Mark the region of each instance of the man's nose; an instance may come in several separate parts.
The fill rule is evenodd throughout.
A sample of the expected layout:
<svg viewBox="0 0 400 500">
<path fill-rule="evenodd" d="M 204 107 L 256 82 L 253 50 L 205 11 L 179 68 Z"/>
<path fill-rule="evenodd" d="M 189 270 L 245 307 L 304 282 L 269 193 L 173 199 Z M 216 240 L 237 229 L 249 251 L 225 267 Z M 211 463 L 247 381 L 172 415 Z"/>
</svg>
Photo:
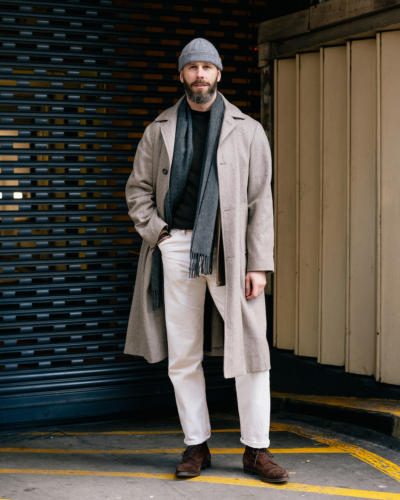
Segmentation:
<svg viewBox="0 0 400 500">
<path fill-rule="evenodd" d="M 197 78 L 200 79 L 204 79 L 204 72 L 202 68 L 197 68 Z"/>
</svg>

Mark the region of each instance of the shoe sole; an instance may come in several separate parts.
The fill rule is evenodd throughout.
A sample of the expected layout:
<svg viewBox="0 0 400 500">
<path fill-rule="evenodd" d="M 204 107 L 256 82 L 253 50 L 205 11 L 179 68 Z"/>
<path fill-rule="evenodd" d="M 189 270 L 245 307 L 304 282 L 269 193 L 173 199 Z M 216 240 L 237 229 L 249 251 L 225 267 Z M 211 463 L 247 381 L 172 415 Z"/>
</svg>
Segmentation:
<svg viewBox="0 0 400 500">
<path fill-rule="evenodd" d="M 289 479 L 288 477 L 280 478 L 275 478 L 277 479 L 272 478 L 268 478 L 260 476 L 259 473 L 251 469 L 243 468 L 244 472 L 250 474 L 259 476 L 259 479 L 264 482 L 269 483 L 286 483 L 290 480 Z"/>
<path fill-rule="evenodd" d="M 175 472 L 175 476 L 178 478 L 183 478 L 183 479 L 187 478 L 191 478 L 200 476 L 201 472 L 201 471 L 197 473 L 193 473 L 184 471 L 180 472 Z M 208 461 L 202 465 L 201 470 L 205 469 L 206 468 L 211 467 L 211 460 Z"/>
</svg>

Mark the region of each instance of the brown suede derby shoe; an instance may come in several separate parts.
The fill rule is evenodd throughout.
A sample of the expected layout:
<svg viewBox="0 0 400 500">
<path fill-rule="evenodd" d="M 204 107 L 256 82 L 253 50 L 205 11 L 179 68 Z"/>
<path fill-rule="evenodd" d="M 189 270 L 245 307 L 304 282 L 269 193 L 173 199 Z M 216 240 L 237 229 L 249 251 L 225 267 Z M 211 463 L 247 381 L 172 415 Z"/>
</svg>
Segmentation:
<svg viewBox="0 0 400 500">
<path fill-rule="evenodd" d="M 200 476 L 201 470 L 211 465 L 211 457 L 210 452 L 208 446 L 206 442 L 198 445 L 192 445 L 187 447 L 183 454 L 181 462 L 176 468 L 176 477 L 181 478 L 190 478 Z"/>
<path fill-rule="evenodd" d="M 272 459 L 272 455 L 267 452 L 266 448 L 257 449 L 246 446 L 243 458 L 243 467 L 245 472 L 259 475 L 260 479 L 265 482 L 276 483 L 284 483 L 288 481 L 289 477 L 285 469 L 276 464 Z"/>
</svg>

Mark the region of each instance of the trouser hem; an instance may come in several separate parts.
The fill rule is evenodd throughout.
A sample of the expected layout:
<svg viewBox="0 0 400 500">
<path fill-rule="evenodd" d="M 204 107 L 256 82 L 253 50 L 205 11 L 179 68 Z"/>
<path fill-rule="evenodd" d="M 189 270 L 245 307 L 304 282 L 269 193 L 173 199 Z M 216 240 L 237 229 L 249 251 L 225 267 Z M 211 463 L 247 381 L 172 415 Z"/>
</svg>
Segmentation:
<svg viewBox="0 0 400 500">
<path fill-rule="evenodd" d="M 186 446 L 190 446 L 197 445 L 201 444 L 207 441 L 211 437 L 211 433 L 210 432 L 207 436 L 202 439 L 184 439 L 184 443 Z"/>
<path fill-rule="evenodd" d="M 264 441 L 252 441 L 244 439 L 241 436 L 240 441 L 241 443 L 252 448 L 258 448 L 256 449 L 263 448 L 269 448 L 270 444 L 270 440 L 269 439 Z"/>
</svg>

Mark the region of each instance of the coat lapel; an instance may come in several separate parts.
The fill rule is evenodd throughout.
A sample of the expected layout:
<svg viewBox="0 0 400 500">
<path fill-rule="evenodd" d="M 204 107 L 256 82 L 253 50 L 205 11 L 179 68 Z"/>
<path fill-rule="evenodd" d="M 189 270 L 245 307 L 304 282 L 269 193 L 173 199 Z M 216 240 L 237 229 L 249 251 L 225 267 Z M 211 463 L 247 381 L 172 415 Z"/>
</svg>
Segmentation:
<svg viewBox="0 0 400 500">
<path fill-rule="evenodd" d="M 232 116 L 228 114 L 225 111 L 225 113 L 221 129 L 221 132 L 219 142 L 219 146 L 221 146 L 226 138 L 227 138 L 232 131 L 235 127 L 235 121 Z"/>
<path fill-rule="evenodd" d="M 219 143 L 220 147 L 228 137 L 235 127 L 237 119 L 244 119 L 245 115 L 235 106 L 228 101 L 224 96 L 222 96 L 224 101 L 225 106 L 225 110 L 224 117 L 222 125 L 220 138 Z"/>
<path fill-rule="evenodd" d="M 170 167 L 172 164 L 175 137 L 177 117 L 177 111 L 182 98 L 174 105 L 170 108 L 169 108 L 162 113 L 157 117 L 155 121 L 160 123 L 161 134 L 167 151 Z"/>
</svg>

